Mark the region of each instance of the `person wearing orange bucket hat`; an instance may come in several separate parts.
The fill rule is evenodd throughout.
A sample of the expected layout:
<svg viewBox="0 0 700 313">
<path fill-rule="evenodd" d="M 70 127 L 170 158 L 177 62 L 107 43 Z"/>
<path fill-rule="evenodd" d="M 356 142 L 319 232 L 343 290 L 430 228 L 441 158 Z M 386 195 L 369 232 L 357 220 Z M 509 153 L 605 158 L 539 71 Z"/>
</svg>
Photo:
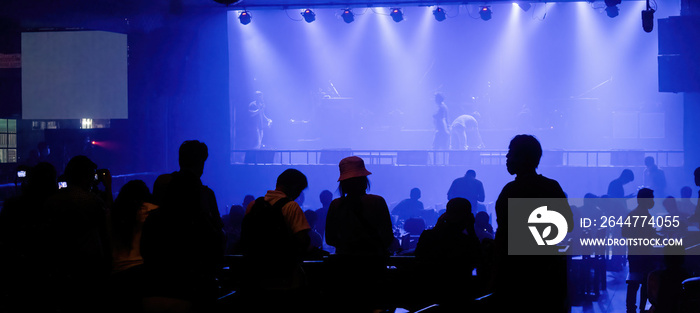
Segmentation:
<svg viewBox="0 0 700 313">
<path fill-rule="evenodd" d="M 336 248 L 336 254 L 329 259 L 333 284 L 331 302 L 348 304 L 347 312 L 356 312 L 381 308 L 381 288 L 379 284 L 383 277 L 389 253 L 388 248 L 394 240 L 390 215 L 385 199 L 380 196 L 366 193 L 369 188 L 368 175 L 373 174 L 365 168 L 364 161 L 356 155 L 342 159 L 339 164 L 340 174 L 338 181 L 340 197 L 331 202 L 326 219 L 326 242 Z"/>
</svg>

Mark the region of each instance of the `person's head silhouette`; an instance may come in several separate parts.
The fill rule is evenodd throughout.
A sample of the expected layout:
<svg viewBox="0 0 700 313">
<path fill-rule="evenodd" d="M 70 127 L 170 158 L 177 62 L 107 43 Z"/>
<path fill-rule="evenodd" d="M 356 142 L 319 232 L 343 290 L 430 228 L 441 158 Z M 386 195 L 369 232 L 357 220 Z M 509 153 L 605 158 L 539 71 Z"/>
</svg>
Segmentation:
<svg viewBox="0 0 700 313">
<path fill-rule="evenodd" d="M 471 169 L 466 172 L 465 177 L 472 178 L 470 179 L 474 179 L 476 178 L 476 174 L 475 170 Z"/>
<path fill-rule="evenodd" d="M 534 173 L 539 164 L 542 153 L 542 149 L 540 143 L 534 136 L 522 134 L 514 137 L 509 144 L 509 150 L 506 156 L 506 164 L 508 172 L 512 175 L 517 175 L 529 173 Z"/>
<path fill-rule="evenodd" d="M 485 227 L 486 225 L 490 225 L 490 218 L 488 214 L 484 211 L 479 211 L 475 216 L 475 225 L 477 225 L 481 227 Z"/>
<path fill-rule="evenodd" d="M 678 212 L 678 208 L 676 200 L 673 196 L 668 196 L 663 200 L 662 204 L 668 213 L 672 214 L 672 215 L 677 213 Z"/>
<path fill-rule="evenodd" d="M 645 164 L 647 168 L 654 168 L 656 167 L 654 158 L 650 156 L 647 156 L 644 161 Z"/>
<path fill-rule="evenodd" d="M 680 192 L 681 198 L 691 198 L 692 194 L 692 190 L 689 186 L 685 186 L 681 188 Z"/>
<path fill-rule="evenodd" d="M 80 155 L 72 158 L 66 166 L 64 173 L 68 186 L 75 186 L 83 189 L 89 191 L 93 182 L 94 183 L 97 165 L 86 156 Z"/>
<path fill-rule="evenodd" d="M 637 198 L 638 206 L 641 208 L 648 210 L 654 207 L 654 197 L 653 190 L 652 190 L 648 188 L 643 188 L 638 191 Z"/>
<path fill-rule="evenodd" d="M 410 199 L 415 200 L 417 200 L 421 198 L 421 190 L 418 188 L 412 188 L 410 192 Z"/>
<path fill-rule="evenodd" d="M 328 208 L 333 199 L 333 195 L 331 191 L 327 190 L 323 190 L 319 195 L 319 199 L 323 207 L 324 208 Z"/>
<path fill-rule="evenodd" d="M 364 161 L 360 157 L 354 156 L 343 158 L 339 163 L 340 175 L 338 180 L 339 182 L 339 190 L 341 197 L 345 197 L 347 195 L 352 195 L 356 196 L 365 194 L 369 187 L 369 181 L 367 176 L 372 174 L 365 167 Z"/>
<path fill-rule="evenodd" d="M 205 162 L 208 157 L 208 150 L 207 145 L 197 140 L 189 140 L 182 143 L 179 149 L 179 164 L 181 170 L 189 170 L 198 177 L 202 177 Z"/>
<path fill-rule="evenodd" d="M 294 200 L 298 198 L 305 188 L 306 189 L 308 186 L 308 182 L 306 176 L 298 170 L 294 169 L 287 169 L 282 173 L 278 176 L 276 184 L 276 189 L 280 191 L 284 192 L 289 199 Z"/>
<path fill-rule="evenodd" d="M 619 178 L 622 180 L 623 184 L 625 184 L 633 181 L 634 179 L 634 173 L 629 169 L 624 169 L 621 173 Z"/>
<path fill-rule="evenodd" d="M 466 198 L 457 197 L 452 199 L 448 202 L 446 206 L 446 210 L 442 217 L 446 224 L 451 225 L 460 229 L 464 229 L 471 225 L 474 225 L 475 219 L 471 211 L 471 204 Z"/>
<path fill-rule="evenodd" d="M 437 105 L 441 105 L 442 104 L 444 100 L 444 96 L 443 94 L 438 92 L 439 93 L 435 93 L 435 102 Z"/>
</svg>

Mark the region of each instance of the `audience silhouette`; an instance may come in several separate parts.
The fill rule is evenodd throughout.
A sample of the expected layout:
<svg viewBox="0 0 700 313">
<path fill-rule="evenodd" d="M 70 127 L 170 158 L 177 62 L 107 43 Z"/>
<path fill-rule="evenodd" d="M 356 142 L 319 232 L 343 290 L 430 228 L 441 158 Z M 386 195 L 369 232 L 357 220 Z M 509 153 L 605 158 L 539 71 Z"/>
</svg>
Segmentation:
<svg viewBox="0 0 700 313">
<path fill-rule="evenodd" d="M 112 273 L 110 279 L 110 297 L 109 306 L 112 312 L 138 312 L 141 308 L 141 301 L 143 294 L 143 259 L 140 251 L 140 247 L 143 225 L 150 211 L 158 208 L 152 202 L 152 196 L 146 184 L 140 180 L 132 180 L 124 185 L 121 189 L 110 212 L 110 225 L 112 248 Z"/>
<path fill-rule="evenodd" d="M 530 135 L 517 135 L 511 140 L 506 158 L 506 166 L 509 173 L 516 176 L 515 180 L 507 184 L 500 193 L 496 203 L 496 209 L 498 228 L 496 235 L 496 243 L 495 287 L 494 294 L 499 310 L 520 310 L 527 305 L 537 305 L 536 310 L 542 312 L 564 312 L 568 310 L 567 299 L 567 270 L 565 256 L 522 256 L 508 255 L 508 234 L 513 231 L 515 236 L 530 236 L 526 220 L 512 221 L 516 223 L 510 226 L 508 199 L 523 198 L 556 199 L 548 205 L 548 209 L 556 211 L 564 217 L 569 225 L 573 225 L 572 213 L 563 191 L 558 182 L 536 173 L 543 150 L 538 140 Z"/>
<path fill-rule="evenodd" d="M 311 228 L 309 232 L 310 244 L 312 248 L 323 249 L 323 239 L 320 233 L 315 228 L 317 224 L 318 218 L 316 211 L 310 210 L 305 210 L 304 214 Z"/>
<path fill-rule="evenodd" d="M 448 200 L 458 197 L 468 199 L 471 205 L 472 213 L 476 214 L 476 212 L 481 211 L 479 202 L 483 202 L 485 199 L 485 194 L 483 184 L 480 180 L 476 179 L 476 172 L 471 169 L 466 172 L 465 176 L 455 179 L 452 183 L 447 193 Z"/>
<path fill-rule="evenodd" d="M 624 185 L 634 181 L 634 173 L 629 169 L 624 169 L 618 178 L 610 182 L 608 188 L 607 195 L 611 198 L 631 198 L 635 196 L 635 193 L 625 194 L 624 189 Z"/>
<path fill-rule="evenodd" d="M 278 176 L 274 190 L 268 190 L 264 197 L 258 198 L 249 204 L 243 222 L 241 236 L 241 247 L 243 252 L 245 272 L 243 291 L 249 298 L 246 309 L 252 311 L 270 311 L 285 308 L 292 311 L 302 310 L 304 300 L 300 295 L 305 284 L 305 276 L 301 267 L 301 260 L 310 247 L 309 232 L 311 228 L 299 204 L 295 201 L 308 185 L 306 175 L 295 169 L 287 169 Z"/>
<path fill-rule="evenodd" d="M 111 248 L 109 242 L 106 212 L 111 201 L 110 179 L 102 180 L 107 190 L 100 193 L 96 188 L 97 165 L 85 156 L 76 156 L 69 161 L 64 172 L 68 187 L 59 190 L 45 202 L 44 207 L 47 223 L 45 227 L 45 254 L 51 267 L 50 279 L 46 287 L 54 291 L 51 295 L 53 301 L 60 310 L 76 312 L 93 312 L 97 308 L 103 308 L 106 292 L 106 284 L 111 268 Z"/>
<path fill-rule="evenodd" d="M 700 222 L 700 191 L 698 191 L 698 198 L 695 210 L 693 214 L 689 219 L 690 222 Z M 695 185 L 700 187 L 700 167 L 699 167 L 694 170 L 694 179 Z"/>
<path fill-rule="evenodd" d="M 413 188 L 410 192 L 410 198 L 403 200 L 396 205 L 391 212 L 392 215 L 398 216 L 399 225 L 402 221 L 406 221 L 411 218 L 423 218 L 424 208 L 423 203 L 419 200 L 421 197 L 421 190 L 418 188 Z"/>
<path fill-rule="evenodd" d="M 683 247 L 669 247 L 665 248 L 663 260 L 664 265 L 662 269 L 655 270 L 650 273 L 648 277 L 648 290 L 647 295 L 652 306 L 649 312 L 660 313 L 679 313 L 683 312 L 684 299 L 683 296 L 683 281 L 691 276 L 684 267 L 685 257 Z"/>
<path fill-rule="evenodd" d="M 229 214 L 222 216 L 222 221 L 224 225 L 224 232 L 226 235 L 226 243 L 225 254 L 240 254 L 240 249 L 239 244 L 241 232 L 242 223 L 245 213 L 245 208 L 240 205 L 232 205 L 230 209 Z"/>
<path fill-rule="evenodd" d="M 141 242 L 141 254 L 144 260 L 145 281 L 144 304 L 144 312 L 159 312 L 177 309 L 179 311 L 204 311 L 211 310 L 217 295 L 216 277 L 222 261 L 225 245 L 223 227 L 214 193 L 200 181 L 208 154 L 207 145 L 196 140 L 184 141 L 179 150 L 180 171 L 158 176 L 154 184 L 154 197 L 160 207 L 150 212 L 143 226 Z"/>
<path fill-rule="evenodd" d="M 473 271 L 481 261 L 481 254 L 479 242 L 474 227 L 475 220 L 468 200 L 458 197 L 448 201 L 446 212 L 441 216 L 433 229 L 426 230 L 421 234 L 415 251 L 415 255 L 421 263 L 426 280 L 425 284 L 431 286 L 430 297 L 445 307 L 446 312 L 455 311 L 466 306 L 465 298 L 474 298 L 472 275 Z"/>
<path fill-rule="evenodd" d="M 495 233 L 492 226 L 490 222 L 490 216 L 485 211 L 481 211 L 476 214 L 475 219 L 475 232 L 481 243 L 485 239 L 493 240 L 495 237 Z"/>
<path fill-rule="evenodd" d="M 647 301 L 647 278 L 649 274 L 656 267 L 654 255 L 653 246 L 643 245 L 629 245 L 628 251 L 629 275 L 627 281 L 626 308 L 628 313 L 636 312 L 636 295 L 641 286 L 639 309 L 644 311 Z M 654 193 L 651 189 L 643 188 L 639 190 L 637 197 L 637 207 L 630 212 L 627 216 L 633 220 L 636 217 L 651 217 L 649 210 L 654 207 Z M 659 237 L 652 225 L 648 223 L 641 223 L 638 225 L 622 225 L 622 236 L 626 238 L 645 238 L 650 239 Z"/>
<path fill-rule="evenodd" d="M 333 278 L 332 284 L 336 293 L 331 299 L 338 303 L 348 304 L 342 310 L 353 312 L 366 311 L 379 308 L 382 293 L 379 284 L 384 274 L 388 253 L 388 249 L 394 239 L 389 211 L 385 201 L 381 196 L 365 193 L 370 188 L 367 176 L 371 174 L 365 167 L 364 161 L 355 155 L 341 160 L 339 164 L 340 173 L 339 182 L 339 190 L 341 197 L 332 201 L 329 208 L 326 225 L 326 243 L 336 248 L 335 258 L 329 260 L 332 264 L 331 274 Z"/>
<path fill-rule="evenodd" d="M 325 235 L 326 220 L 329 206 L 333 199 L 333 193 L 328 190 L 323 190 L 319 195 L 319 199 L 322 205 L 322 207 L 316 210 L 317 216 L 317 222 L 314 227 L 317 231 L 322 237 Z"/>
<path fill-rule="evenodd" d="M 692 202 L 690 198 L 692 197 L 692 188 L 688 186 L 685 186 L 681 188 L 680 193 L 680 199 L 678 204 L 679 208 L 680 211 L 688 215 L 692 215 L 694 213 L 696 205 Z"/>
<path fill-rule="evenodd" d="M 580 207 L 570 208 L 559 182 L 537 173 L 543 149 L 539 141 L 531 135 L 517 135 L 510 141 L 505 169 L 516 178 L 504 186 L 495 205 L 498 228 L 495 233 L 484 205 L 484 187 L 472 169 L 453 181 L 447 193 L 449 201 L 437 218 L 435 210 L 425 210 L 417 187 L 390 212 L 383 197 L 367 193 L 370 183 L 363 159 L 352 155 L 339 161 L 339 199 L 326 189 L 319 194 L 322 208 L 303 211 L 303 191 L 309 186 L 305 174 L 290 168 L 279 174 L 275 188 L 256 200 L 251 194 L 221 218 L 214 192 L 200 181 L 209 152 L 206 144 L 193 140 L 183 142 L 179 151 L 179 171 L 158 176 L 153 186 L 153 195 L 143 180 L 132 180 L 123 185 L 116 199 L 112 199 L 112 176 L 84 155 L 70 159 L 63 174 L 68 187 L 58 189 L 55 168 L 45 161 L 23 169 L 28 175 L 19 182 L 19 195 L 4 202 L 0 215 L 0 311 L 93 312 L 218 312 L 217 299 L 228 286 L 220 280 L 227 265 L 237 273 L 234 306 L 237 311 L 317 311 L 366 312 L 393 308 L 397 293 L 401 301 L 421 304 L 438 303 L 442 312 L 467 311 L 482 303 L 474 299 L 491 291 L 484 307 L 495 311 L 522 311 L 529 307 L 537 312 L 567 312 L 569 308 L 567 269 L 566 259 L 557 246 L 543 248 L 555 255 L 509 255 L 509 238 L 532 238 L 527 222 L 519 216 L 526 209 L 513 205 L 513 199 L 536 199 L 563 216 L 571 230 L 581 237 L 584 229 L 575 225 L 573 217 L 596 219 L 602 216 L 651 217 L 655 194 L 662 195 L 667 181 L 652 157 L 645 158 L 644 185 L 660 189 L 641 188 L 637 194 L 637 207 L 628 213 L 624 201 L 636 194 L 625 194 L 624 186 L 635 180 L 633 171 L 625 168 L 608 186 L 607 195 L 599 197 L 587 192 Z M 627 312 L 644 311 L 648 299 L 654 312 L 682 312 L 682 280 L 696 274 L 690 255 L 684 267 L 684 250 L 667 250 L 663 269 L 651 246 L 628 245 L 629 274 L 625 301 Z M 669 195 L 661 202 L 670 217 L 679 216 L 679 227 L 632 227 L 625 225 L 607 230 L 605 236 L 616 238 L 685 238 L 689 233 L 688 223 L 700 221 L 700 204 L 691 203 L 692 188 L 682 187 L 680 201 Z M 625 252 L 614 248 L 607 270 L 623 270 Z M 386 283 L 404 274 L 410 283 L 391 293 Z M 444 106 L 441 95 L 435 94 L 440 116 Z M 336 249 L 333 255 L 323 250 L 324 237 L 327 245 Z M 535 248 L 536 242 L 523 240 L 522 247 Z M 700 168 L 695 169 L 695 184 L 700 186 Z M 391 214 L 401 221 L 393 228 Z M 441 145 L 437 131 L 433 148 Z M 414 287 L 418 293 L 402 292 Z M 400 256 L 388 258 L 396 250 Z M 46 300 L 35 301 L 38 294 Z"/>
<path fill-rule="evenodd" d="M 44 254 L 47 247 L 46 237 L 52 235 L 45 230 L 51 221 L 47 217 L 47 209 L 44 205 L 45 201 L 57 192 L 56 169 L 49 163 L 42 162 L 29 169 L 26 174 L 26 179 L 22 186 L 21 195 L 6 200 L 0 214 L 0 310 L 9 312 L 18 311 L 52 311 L 57 309 L 51 302 L 35 301 L 35 295 L 45 288 L 41 282 L 52 274 L 45 263 L 51 260 Z"/>
<path fill-rule="evenodd" d="M 666 179 L 664 171 L 658 168 L 653 157 L 647 156 L 644 161 L 646 167 L 644 171 L 644 186 L 653 190 L 656 196 L 657 197 L 662 198 L 666 196 Z"/>
</svg>

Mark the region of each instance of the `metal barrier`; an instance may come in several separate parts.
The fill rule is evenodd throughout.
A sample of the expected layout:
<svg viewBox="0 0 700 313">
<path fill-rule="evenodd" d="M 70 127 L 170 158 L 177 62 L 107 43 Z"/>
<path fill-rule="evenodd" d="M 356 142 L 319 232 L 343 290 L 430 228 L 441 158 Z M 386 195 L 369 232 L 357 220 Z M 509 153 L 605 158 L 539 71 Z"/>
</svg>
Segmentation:
<svg viewBox="0 0 700 313">
<path fill-rule="evenodd" d="M 378 165 L 407 166 L 413 165 L 432 166 L 440 166 L 478 164 L 486 166 L 492 165 L 505 166 L 507 150 L 358 150 L 342 149 L 330 150 L 231 150 L 231 164 L 280 165 L 337 165 L 342 158 L 349 156 L 357 156 L 363 158 L 367 164 Z M 639 150 L 579 150 L 575 151 L 559 150 L 545 150 L 542 155 L 541 166 L 590 167 L 637 167 L 644 166 L 644 157 L 653 156 L 659 167 L 683 167 L 684 151 L 668 150 L 649 151 Z"/>
</svg>

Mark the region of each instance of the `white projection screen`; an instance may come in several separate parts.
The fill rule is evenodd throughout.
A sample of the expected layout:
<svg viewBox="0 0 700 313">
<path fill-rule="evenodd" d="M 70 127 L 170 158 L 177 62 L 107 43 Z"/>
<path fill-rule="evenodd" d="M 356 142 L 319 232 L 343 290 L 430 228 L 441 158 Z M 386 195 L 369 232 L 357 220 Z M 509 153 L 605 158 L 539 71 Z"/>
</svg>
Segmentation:
<svg viewBox="0 0 700 313">
<path fill-rule="evenodd" d="M 22 62 L 22 119 L 128 119 L 127 62 L 127 35 L 101 31 L 56 31 L 54 32 L 22 32 L 21 44 Z"/>
</svg>

